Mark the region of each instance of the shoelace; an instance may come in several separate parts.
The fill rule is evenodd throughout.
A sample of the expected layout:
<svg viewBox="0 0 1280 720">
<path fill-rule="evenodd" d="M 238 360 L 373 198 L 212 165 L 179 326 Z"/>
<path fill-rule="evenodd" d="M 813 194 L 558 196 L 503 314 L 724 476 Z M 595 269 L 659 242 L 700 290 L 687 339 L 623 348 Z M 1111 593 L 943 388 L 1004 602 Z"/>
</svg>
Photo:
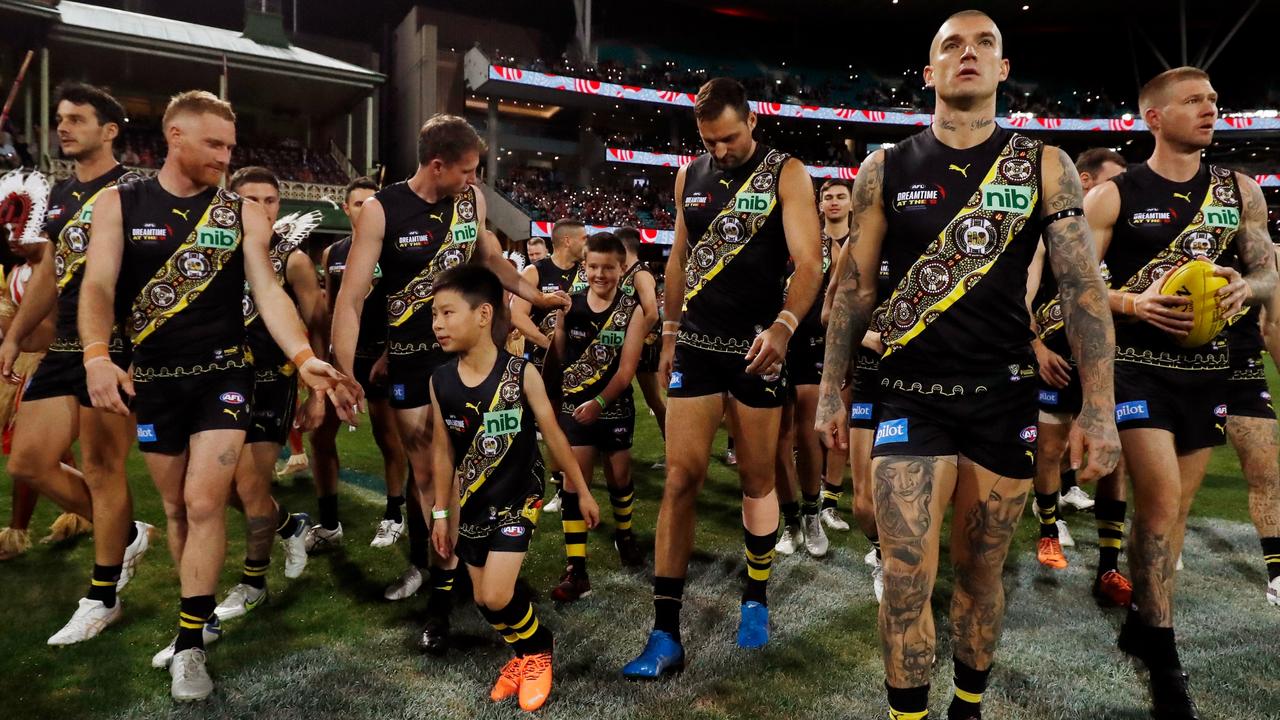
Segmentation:
<svg viewBox="0 0 1280 720">
<path fill-rule="evenodd" d="M 518 685 L 522 677 L 523 669 L 523 657 L 514 657 L 505 664 L 500 673 L 500 677 L 508 680 Z"/>
<path fill-rule="evenodd" d="M 537 653 L 537 654 L 525 656 L 521 664 L 522 678 L 525 680 L 532 680 L 536 679 L 549 670 L 552 664 L 552 657 L 550 653 Z"/>
</svg>

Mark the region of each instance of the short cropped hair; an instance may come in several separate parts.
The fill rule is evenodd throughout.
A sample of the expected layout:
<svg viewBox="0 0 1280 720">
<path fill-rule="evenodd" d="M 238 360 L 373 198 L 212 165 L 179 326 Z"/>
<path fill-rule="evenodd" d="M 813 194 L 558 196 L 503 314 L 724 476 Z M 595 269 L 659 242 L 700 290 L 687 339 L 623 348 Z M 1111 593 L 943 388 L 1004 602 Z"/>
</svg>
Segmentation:
<svg viewBox="0 0 1280 720">
<path fill-rule="evenodd" d="M 573 231 L 584 228 L 585 224 L 582 220 L 574 218 L 563 218 L 556 221 L 553 226 L 551 233 L 553 244 L 557 244 L 563 241 L 567 234 Z"/>
<path fill-rule="evenodd" d="M 474 263 L 464 263 L 441 273 L 433 286 L 433 293 L 438 296 L 443 291 L 453 291 L 459 293 L 473 310 L 486 302 L 493 307 L 495 320 L 501 317 L 503 308 L 503 287 L 497 276 L 485 266 Z"/>
<path fill-rule="evenodd" d="M 593 234 L 587 239 L 586 248 L 587 252 L 606 253 L 612 253 L 616 255 L 620 261 L 625 260 L 626 253 L 626 249 L 621 240 L 612 232 L 605 231 Z"/>
<path fill-rule="evenodd" d="M 819 194 L 825 193 L 825 191 L 834 187 L 844 187 L 852 196 L 852 183 L 846 179 L 840 178 L 829 178 L 822 183 L 819 189 Z"/>
<path fill-rule="evenodd" d="M 631 252 L 638 253 L 641 243 L 641 235 L 639 230 L 630 226 L 619 227 L 613 234 L 624 246 L 627 251 Z"/>
<path fill-rule="evenodd" d="M 724 77 L 716 77 L 703 84 L 696 93 L 694 109 L 695 118 L 700 121 L 714 120 L 720 116 L 726 108 L 731 108 L 744 120 L 748 117 L 750 110 L 744 86 L 735 79 Z"/>
<path fill-rule="evenodd" d="M 472 126 L 464 119 L 458 116 L 445 114 L 436 114 L 426 121 L 420 130 L 418 144 L 418 160 L 420 165 L 425 165 L 438 158 L 446 164 L 456 163 L 467 153 L 473 151 L 484 153 L 487 145 Z"/>
<path fill-rule="evenodd" d="M 541 237 L 530 237 L 526 242 L 526 249 L 533 246 L 540 246 L 546 249 L 546 241 Z"/>
<path fill-rule="evenodd" d="M 201 90 L 190 90 L 172 96 L 165 110 L 162 121 L 162 129 L 167 129 L 175 117 L 183 113 L 200 114 L 211 114 L 233 123 L 237 120 L 230 104 L 207 91 Z"/>
<path fill-rule="evenodd" d="M 1101 171 L 1104 164 L 1108 162 L 1114 163 L 1122 168 L 1127 168 L 1127 162 L 1124 157 L 1117 152 L 1109 148 L 1098 147 L 1087 149 L 1078 156 L 1075 163 L 1078 172 L 1095 175 Z"/>
<path fill-rule="evenodd" d="M 64 101 L 77 105 L 89 105 L 94 109 L 99 125 L 113 123 L 122 129 L 125 122 L 126 112 L 118 100 L 101 88 L 88 84 L 76 82 L 67 82 L 58 86 L 56 90 L 56 98 L 55 105 Z"/>
<path fill-rule="evenodd" d="M 1191 79 L 1198 79 L 1209 80 L 1209 74 L 1200 68 L 1188 66 L 1183 66 L 1163 71 L 1144 84 L 1139 93 L 1138 100 L 1140 110 L 1143 114 L 1152 107 L 1163 104 L 1165 94 L 1171 86 L 1180 81 Z"/>
<path fill-rule="evenodd" d="M 237 192 L 240 187 L 246 184 L 255 183 L 269 184 L 279 192 L 280 188 L 279 180 L 275 173 L 269 169 L 261 166 L 247 166 L 236 171 L 229 180 L 228 186 L 231 191 Z"/>
<path fill-rule="evenodd" d="M 344 202 L 350 199 L 350 196 L 353 191 L 359 189 L 367 189 L 376 192 L 380 189 L 376 181 L 372 177 L 362 176 L 351 180 L 346 186 L 344 192 Z"/>
</svg>

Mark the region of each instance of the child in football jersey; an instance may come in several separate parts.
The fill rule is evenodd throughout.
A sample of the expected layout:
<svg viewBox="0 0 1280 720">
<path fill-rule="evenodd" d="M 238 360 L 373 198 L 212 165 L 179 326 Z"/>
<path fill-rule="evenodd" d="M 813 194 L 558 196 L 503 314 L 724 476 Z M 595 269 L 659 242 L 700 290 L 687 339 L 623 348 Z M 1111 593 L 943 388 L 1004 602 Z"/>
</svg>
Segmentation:
<svg viewBox="0 0 1280 720">
<path fill-rule="evenodd" d="M 432 540 L 437 552 L 446 559 L 456 554 L 469 572 L 479 610 L 517 654 L 504 667 L 489 697 L 496 702 L 518 694 L 521 709 L 534 712 L 544 704 L 551 690 L 553 635 L 540 623 L 526 589 L 516 583 L 541 508 L 543 489 L 543 469 L 536 436 L 540 429 L 550 451 L 565 471 L 567 481 L 579 495 L 579 505 L 589 528 L 599 523 L 599 508 L 590 495 L 536 369 L 525 360 L 500 349 L 494 340 L 494 325 L 502 326 L 502 286 L 493 272 L 476 265 L 463 265 L 443 273 L 434 285 L 433 328 L 442 348 L 456 356 L 433 373 L 431 384 L 434 429 L 433 474 L 435 481 Z"/>
</svg>

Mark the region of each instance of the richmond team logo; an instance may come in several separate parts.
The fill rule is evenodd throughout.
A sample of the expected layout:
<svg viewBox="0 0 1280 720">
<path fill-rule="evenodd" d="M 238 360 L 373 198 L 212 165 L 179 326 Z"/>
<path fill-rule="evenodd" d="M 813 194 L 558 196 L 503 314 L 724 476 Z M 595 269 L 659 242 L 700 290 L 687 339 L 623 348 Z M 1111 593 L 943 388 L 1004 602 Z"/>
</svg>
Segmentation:
<svg viewBox="0 0 1280 720">
<path fill-rule="evenodd" d="M 1193 257 L 1206 257 L 1211 253 L 1215 245 L 1215 238 L 1213 234 L 1203 231 L 1198 231 L 1189 234 L 1182 242 L 1182 247 L 1184 254 Z"/>
<path fill-rule="evenodd" d="M 957 247 L 965 254 L 971 257 L 984 257 L 990 254 L 995 250 L 996 242 L 996 229 L 989 220 L 979 217 L 971 217 L 960 223 L 955 230 L 955 239 Z"/>
</svg>

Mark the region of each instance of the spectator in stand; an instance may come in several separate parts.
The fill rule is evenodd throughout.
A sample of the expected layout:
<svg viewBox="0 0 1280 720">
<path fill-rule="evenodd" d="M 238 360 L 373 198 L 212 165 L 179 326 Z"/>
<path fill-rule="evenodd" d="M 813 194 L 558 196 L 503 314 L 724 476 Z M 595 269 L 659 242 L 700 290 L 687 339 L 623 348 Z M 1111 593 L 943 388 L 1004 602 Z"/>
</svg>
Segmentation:
<svg viewBox="0 0 1280 720">
<path fill-rule="evenodd" d="M 127 145 L 120 157 L 120 162 L 124 165 L 132 167 L 140 166 L 141 160 L 137 152 L 134 150 L 132 145 Z"/>
<path fill-rule="evenodd" d="M 536 263 L 548 256 L 548 251 L 545 240 L 540 237 L 530 237 L 526 244 L 526 254 L 530 265 Z"/>
</svg>

